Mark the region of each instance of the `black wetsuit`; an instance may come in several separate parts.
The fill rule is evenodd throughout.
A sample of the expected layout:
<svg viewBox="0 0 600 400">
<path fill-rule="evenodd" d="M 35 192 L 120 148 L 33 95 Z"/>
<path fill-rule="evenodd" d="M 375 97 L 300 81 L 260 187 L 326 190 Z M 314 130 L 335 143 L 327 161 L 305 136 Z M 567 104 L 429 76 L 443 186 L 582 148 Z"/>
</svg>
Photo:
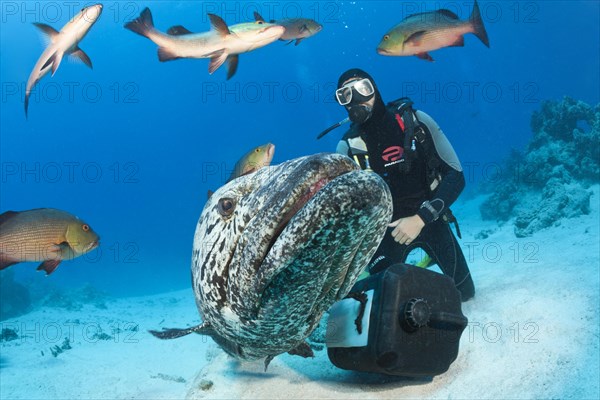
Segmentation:
<svg viewBox="0 0 600 400">
<path fill-rule="evenodd" d="M 438 265 L 445 274 L 453 278 L 464 302 L 475 295 L 474 284 L 463 253 L 449 225 L 442 217 L 449 207 L 458 197 L 465 185 L 464 175 L 453 149 L 435 122 L 426 114 L 417 112 L 417 116 L 426 130 L 425 139 L 428 143 L 413 141 L 410 147 L 415 148 L 410 163 L 410 169 L 406 171 L 406 161 L 402 156 L 404 150 L 404 140 L 403 121 L 398 121 L 396 115 L 383 106 L 379 98 L 373 110 L 373 114 L 364 124 L 352 126 L 338 146 L 338 152 L 344 153 L 358 161 L 363 169 L 370 167 L 375 172 L 382 176 L 390 188 L 393 199 L 393 221 L 418 214 L 424 221 L 425 225 L 418 237 L 409 245 L 402 245 L 394 241 L 389 228 L 369 266 L 370 273 L 375 273 L 394 263 L 404 262 L 413 249 L 422 248 Z M 427 162 L 432 159 L 424 154 L 427 149 L 434 152 L 435 169 L 440 179 L 436 189 L 430 189 L 431 180 L 428 176 Z M 367 147 L 368 160 L 353 150 L 353 138 L 363 142 Z M 437 141 L 433 139 L 428 125 L 434 125 Z M 421 206 L 427 200 L 435 211 Z M 424 124 L 422 119 L 426 119 L 429 124 Z"/>
</svg>

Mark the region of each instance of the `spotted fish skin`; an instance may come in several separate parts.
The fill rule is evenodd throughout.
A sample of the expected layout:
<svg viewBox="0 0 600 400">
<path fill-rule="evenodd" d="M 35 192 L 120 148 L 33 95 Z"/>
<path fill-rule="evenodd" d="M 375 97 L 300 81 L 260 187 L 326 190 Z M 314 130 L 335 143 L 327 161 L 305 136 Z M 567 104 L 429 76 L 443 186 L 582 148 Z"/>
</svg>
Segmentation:
<svg viewBox="0 0 600 400">
<path fill-rule="evenodd" d="M 274 356 L 300 348 L 332 304 L 345 297 L 367 264 L 382 239 L 392 215 L 392 202 L 388 187 L 377 174 L 359 170 L 353 161 L 343 155 L 322 153 L 289 161 L 279 165 L 262 168 L 253 174 L 241 177 L 222 187 L 212 195 L 206 204 L 197 225 L 194 241 L 192 263 L 192 281 L 198 308 L 204 323 L 211 326 L 211 336 L 228 353 L 240 359 L 251 360 Z M 234 203 L 232 215 L 222 216 L 219 204 L 225 199 Z"/>
</svg>

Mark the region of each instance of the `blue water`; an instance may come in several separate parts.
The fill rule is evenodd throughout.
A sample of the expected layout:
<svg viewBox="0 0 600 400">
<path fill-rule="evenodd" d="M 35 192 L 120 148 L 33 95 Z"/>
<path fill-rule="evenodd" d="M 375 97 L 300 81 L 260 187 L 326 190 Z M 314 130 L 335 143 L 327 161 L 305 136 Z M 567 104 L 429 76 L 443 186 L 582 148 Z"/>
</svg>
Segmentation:
<svg viewBox="0 0 600 400">
<path fill-rule="evenodd" d="M 63 62 L 54 77 L 46 76 L 38 85 L 30 104 L 28 121 L 23 112 L 24 87 L 30 72 L 43 50 L 32 22 L 44 22 L 59 30 L 85 2 L 1 2 L 0 69 L 2 89 L 0 147 L 1 172 L 0 211 L 50 207 L 64 209 L 85 219 L 102 237 L 101 250 L 61 265 L 48 280 L 59 286 L 76 287 L 88 282 L 114 295 L 128 296 L 188 288 L 192 237 L 208 191 L 224 183 L 237 159 L 252 147 L 269 141 L 276 145 L 274 163 L 317 152 L 333 151 L 344 130 L 340 128 L 318 142 L 315 135 L 347 115 L 332 99 L 336 78 L 348 68 L 361 67 L 373 75 L 386 101 L 407 95 L 442 126 L 469 172 L 468 185 L 473 190 L 489 165 L 500 162 L 513 149 L 524 149 L 531 136 L 529 118 L 544 99 L 560 99 L 566 95 L 594 104 L 599 101 L 599 2 L 595 1 L 482 1 L 480 5 L 491 44 L 489 50 L 474 35 L 466 35 L 465 48 L 448 48 L 432 52 L 434 64 L 412 57 L 383 57 L 374 51 L 382 35 L 409 13 L 447 7 L 464 19 L 471 13 L 471 2 L 331 1 L 283 2 L 164 2 L 150 1 L 104 2 L 103 15 L 80 45 L 93 61 L 93 71 L 78 63 Z M 145 5 L 151 8 L 156 26 L 163 31 L 173 25 L 182 25 L 195 32 L 209 30 L 207 12 L 215 12 L 231 24 L 251 20 L 255 8 L 267 19 L 303 16 L 320 21 L 325 29 L 296 47 L 277 42 L 240 57 L 239 72 L 227 82 L 224 68 L 209 76 L 207 60 L 181 60 L 161 64 L 157 59 L 155 44 L 123 28 L 124 23 L 138 16 Z M 14 266 L 18 279 L 43 278 L 32 263 Z"/>
</svg>

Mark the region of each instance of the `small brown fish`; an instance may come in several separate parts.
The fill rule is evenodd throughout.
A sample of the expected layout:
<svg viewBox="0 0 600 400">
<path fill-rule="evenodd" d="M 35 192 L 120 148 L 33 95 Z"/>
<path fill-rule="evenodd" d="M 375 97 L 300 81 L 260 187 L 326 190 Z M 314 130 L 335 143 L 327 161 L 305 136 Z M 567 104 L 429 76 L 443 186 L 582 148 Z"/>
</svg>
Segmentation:
<svg viewBox="0 0 600 400">
<path fill-rule="evenodd" d="M 323 26 L 314 20 L 306 18 L 294 18 L 290 19 L 285 19 L 277 21 L 271 20 L 270 22 L 284 27 L 286 32 L 278 39 L 281 41 L 288 41 L 287 45 L 291 43 L 295 40 L 296 47 L 301 41 L 314 35 L 322 30 Z M 262 16 L 257 12 L 255 10 L 254 15 L 256 22 L 266 22 Z"/>
<path fill-rule="evenodd" d="M 241 176 L 255 172 L 259 169 L 270 165 L 275 151 L 275 145 L 268 143 L 261 146 L 256 147 L 242 157 L 236 164 L 232 173 L 227 182 L 229 182 Z"/>
<path fill-rule="evenodd" d="M 407 17 L 399 24 L 386 33 L 376 49 L 379 54 L 387 56 L 414 56 L 429 61 L 434 61 L 428 52 L 445 47 L 464 47 L 464 35 L 471 32 L 480 39 L 485 46 L 489 47 L 489 39 L 483 23 L 477 1 L 475 1 L 472 13 L 468 20 L 461 21 L 456 14 L 449 10 L 444 9 L 411 15 Z"/>
<path fill-rule="evenodd" d="M 21 262 L 42 262 L 37 269 L 46 271 L 47 276 L 55 270 L 62 260 L 71 260 L 92 250 L 98 246 L 100 238 L 87 223 L 69 213 L 57 209 L 43 208 L 19 212 L 8 211 L 0 215 L 0 270 Z"/>
</svg>

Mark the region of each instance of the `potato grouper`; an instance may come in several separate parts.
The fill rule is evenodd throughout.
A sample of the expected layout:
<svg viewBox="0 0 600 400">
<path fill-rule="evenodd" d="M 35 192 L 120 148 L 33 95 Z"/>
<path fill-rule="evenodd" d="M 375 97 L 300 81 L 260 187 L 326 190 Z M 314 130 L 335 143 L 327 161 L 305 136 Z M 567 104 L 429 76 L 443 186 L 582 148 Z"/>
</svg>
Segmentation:
<svg viewBox="0 0 600 400">
<path fill-rule="evenodd" d="M 333 304 L 346 296 L 364 269 L 384 235 L 392 213 L 391 196 L 386 184 L 378 175 L 362 170 L 348 157 L 336 154 L 317 154 L 262 168 L 255 173 L 237 178 L 219 189 L 208 200 L 198 222 L 194 239 L 192 263 L 192 282 L 198 308 L 203 321 L 200 325 L 184 329 L 172 329 L 150 332 L 162 339 L 177 338 L 194 332 L 211 336 L 228 354 L 243 360 L 265 359 L 265 366 L 276 356 L 285 352 L 306 357 L 314 355 L 305 340 L 318 324 L 322 316 Z"/>
</svg>

